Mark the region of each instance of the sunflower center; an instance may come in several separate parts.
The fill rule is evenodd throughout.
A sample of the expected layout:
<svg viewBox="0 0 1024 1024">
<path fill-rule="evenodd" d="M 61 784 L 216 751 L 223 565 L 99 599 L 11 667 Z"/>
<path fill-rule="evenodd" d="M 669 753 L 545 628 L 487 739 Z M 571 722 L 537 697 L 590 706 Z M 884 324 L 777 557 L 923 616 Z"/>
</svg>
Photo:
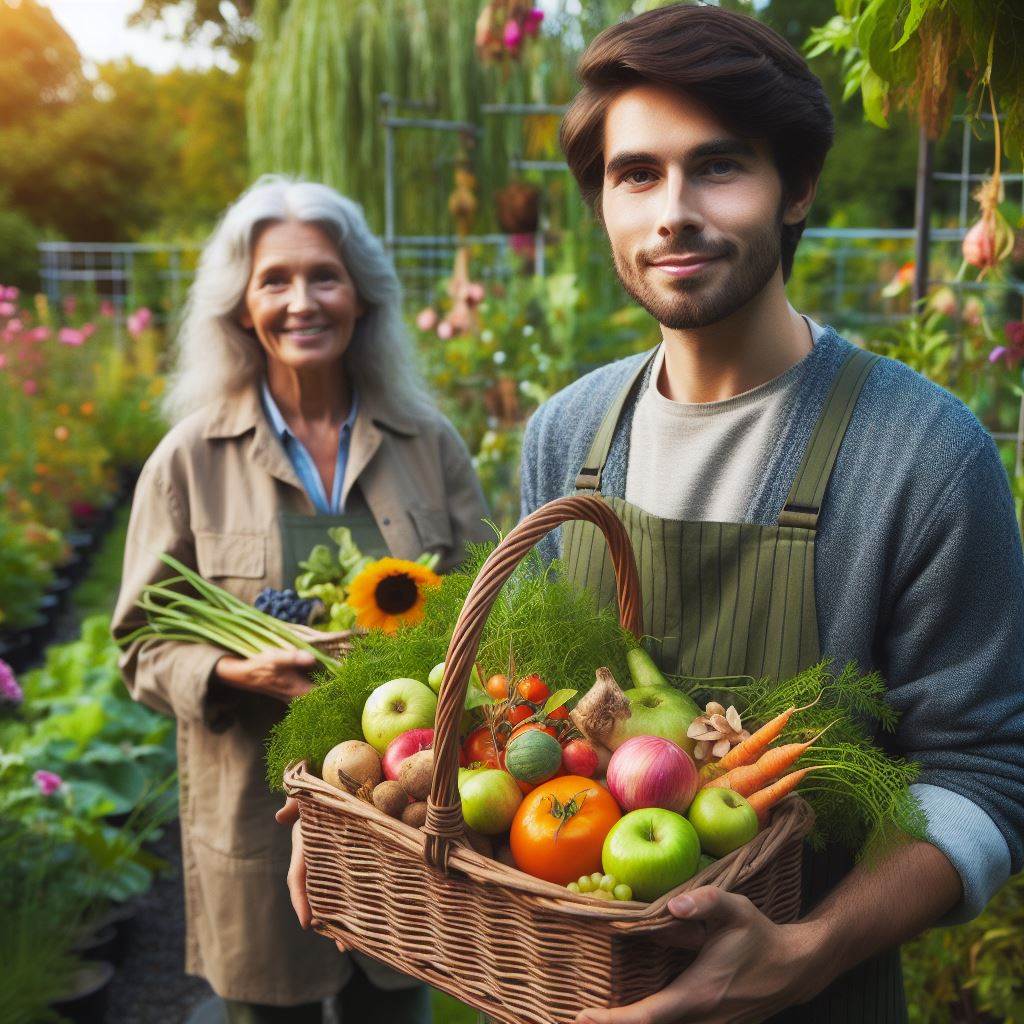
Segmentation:
<svg viewBox="0 0 1024 1024">
<path fill-rule="evenodd" d="M 397 615 L 408 611 L 415 605 L 418 595 L 416 583 L 411 577 L 405 574 L 396 574 L 384 578 L 378 584 L 375 591 L 375 599 L 378 606 L 381 610 L 390 615 Z"/>
</svg>

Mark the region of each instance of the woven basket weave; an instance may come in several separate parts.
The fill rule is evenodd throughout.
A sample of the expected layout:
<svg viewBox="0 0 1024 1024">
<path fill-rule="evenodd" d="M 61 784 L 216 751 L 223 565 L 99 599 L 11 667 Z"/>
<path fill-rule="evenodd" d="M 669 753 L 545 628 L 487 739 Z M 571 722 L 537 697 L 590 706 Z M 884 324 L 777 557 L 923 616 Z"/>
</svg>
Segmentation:
<svg viewBox="0 0 1024 1024">
<path fill-rule="evenodd" d="M 466 843 L 457 791 L 458 731 L 469 676 L 489 609 L 506 579 L 536 542 L 562 522 L 578 519 L 594 522 L 607 538 L 615 571 L 621 623 L 635 633 L 640 632 L 639 581 L 629 538 L 613 510 L 599 499 L 583 495 L 552 501 L 522 521 L 492 552 L 468 594 L 450 643 L 436 720 L 435 767 L 424 830 L 416 830 L 384 815 L 371 805 L 322 782 L 301 763 L 285 772 L 285 790 L 298 799 L 307 869 L 307 891 L 316 929 L 347 947 L 367 953 L 468 1003 L 503 1024 L 569 1024 L 582 1007 L 630 1004 L 663 987 L 693 959 L 693 953 L 664 946 L 657 937 L 674 923 L 666 904 L 676 894 L 701 885 L 715 885 L 747 896 L 765 915 L 782 924 L 799 913 L 802 842 L 814 819 L 807 803 L 793 796 L 778 805 L 767 827 L 750 842 L 653 903 L 600 902 L 532 877 L 473 851 Z"/>
<path fill-rule="evenodd" d="M 347 630 L 327 632 L 299 624 L 289 624 L 289 628 L 302 640 L 313 646 L 326 655 L 336 658 L 342 657 L 352 649 L 352 639 L 362 631 L 354 630 Z"/>
</svg>

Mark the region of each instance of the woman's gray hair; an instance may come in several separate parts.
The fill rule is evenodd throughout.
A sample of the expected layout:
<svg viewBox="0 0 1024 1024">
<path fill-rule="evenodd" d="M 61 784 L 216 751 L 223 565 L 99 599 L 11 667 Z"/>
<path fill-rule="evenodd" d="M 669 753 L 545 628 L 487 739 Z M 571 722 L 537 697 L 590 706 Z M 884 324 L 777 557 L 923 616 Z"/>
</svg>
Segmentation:
<svg viewBox="0 0 1024 1024">
<path fill-rule="evenodd" d="M 173 423 L 201 407 L 253 386 L 264 371 L 265 355 L 257 339 L 238 322 L 252 266 L 253 247 L 260 230 L 270 223 L 294 220 L 318 225 L 335 243 L 367 311 L 358 321 L 343 363 L 355 388 L 400 412 L 429 408 L 432 404 L 419 375 L 402 314 L 400 282 L 380 240 L 371 233 L 360 206 L 328 186 L 267 174 L 256 181 L 225 213 L 202 252 L 178 333 L 176 366 L 164 402 L 164 412 Z"/>
</svg>

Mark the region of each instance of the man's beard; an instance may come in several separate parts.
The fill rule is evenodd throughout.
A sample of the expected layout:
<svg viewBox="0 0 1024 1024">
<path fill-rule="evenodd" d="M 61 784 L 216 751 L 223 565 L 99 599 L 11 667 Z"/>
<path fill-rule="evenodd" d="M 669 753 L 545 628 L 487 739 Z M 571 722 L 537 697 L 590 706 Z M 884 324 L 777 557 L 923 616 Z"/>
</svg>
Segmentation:
<svg viewBox="0 0 1024 1024">
<path fill-rule="evenodd" d="M 781 254 L 781 209 L 780 215 L 753 238 L 742 262 L 734 263 L 731 272 L 721 275 L 722 266 L 711 265 L 711 273 L 719 272 L 721 278 L 714 284 L 698 279 L 667 280 L 672 291 L 668 296 L 664 290 L 654 288 L 649 279 L 650 262 L 675 256 L 717 256 L 735 261 L 737 246 L 730 242 L 713 243 L 699 235 L 681 240 L 662 250 L 638 253 L 634 261 L 625 268 L 613 251 L 615 270 L 626 292 L 663 326 L 677 330 L 697 329 L 720 321 L 744 306 L 763 290 L 779 266 Z"/>
</svg>

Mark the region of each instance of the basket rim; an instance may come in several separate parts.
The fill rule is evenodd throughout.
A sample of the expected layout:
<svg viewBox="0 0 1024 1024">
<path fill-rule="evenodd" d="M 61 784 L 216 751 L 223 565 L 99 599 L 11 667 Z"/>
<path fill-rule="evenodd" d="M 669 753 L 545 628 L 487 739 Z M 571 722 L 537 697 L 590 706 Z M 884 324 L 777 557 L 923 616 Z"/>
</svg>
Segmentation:
<svg viewBox="0 0 1024 1024">
<path fill-rule="evenodd" d="M 778 803 L 767 826 L 746 845 L 721 858 L 651 903 L 635 901 L 596 901 L 583 894 L 574 894 L 562 886 L 529 875 L 505 863 L 478 853 L 467 846 L 452 843 L 448 865 L 478 883 L 497 884 L 534 898 L 547 908 L 573 916 L 600 920 L 629 931 L 651 931 L 669 926 L 676 921 L 667 909 L 668 902 L 682 893 L 698 887 L 726 882 L 725 888 L 756 873 L 792 834 L 798 833 L 802 840 L 810 831 L 815 816 L 808 804 L 796 793 Z M 293 797 L 310 800 L 326 808 L 366 819 L 384 827 L 410 855 L 422 857 L 428 834 L 388 816 L 371 804 L 325 782 L 309 770 L 305 760 L 289 765 L 283 776 L 286 793 Z"/>
</svg>

